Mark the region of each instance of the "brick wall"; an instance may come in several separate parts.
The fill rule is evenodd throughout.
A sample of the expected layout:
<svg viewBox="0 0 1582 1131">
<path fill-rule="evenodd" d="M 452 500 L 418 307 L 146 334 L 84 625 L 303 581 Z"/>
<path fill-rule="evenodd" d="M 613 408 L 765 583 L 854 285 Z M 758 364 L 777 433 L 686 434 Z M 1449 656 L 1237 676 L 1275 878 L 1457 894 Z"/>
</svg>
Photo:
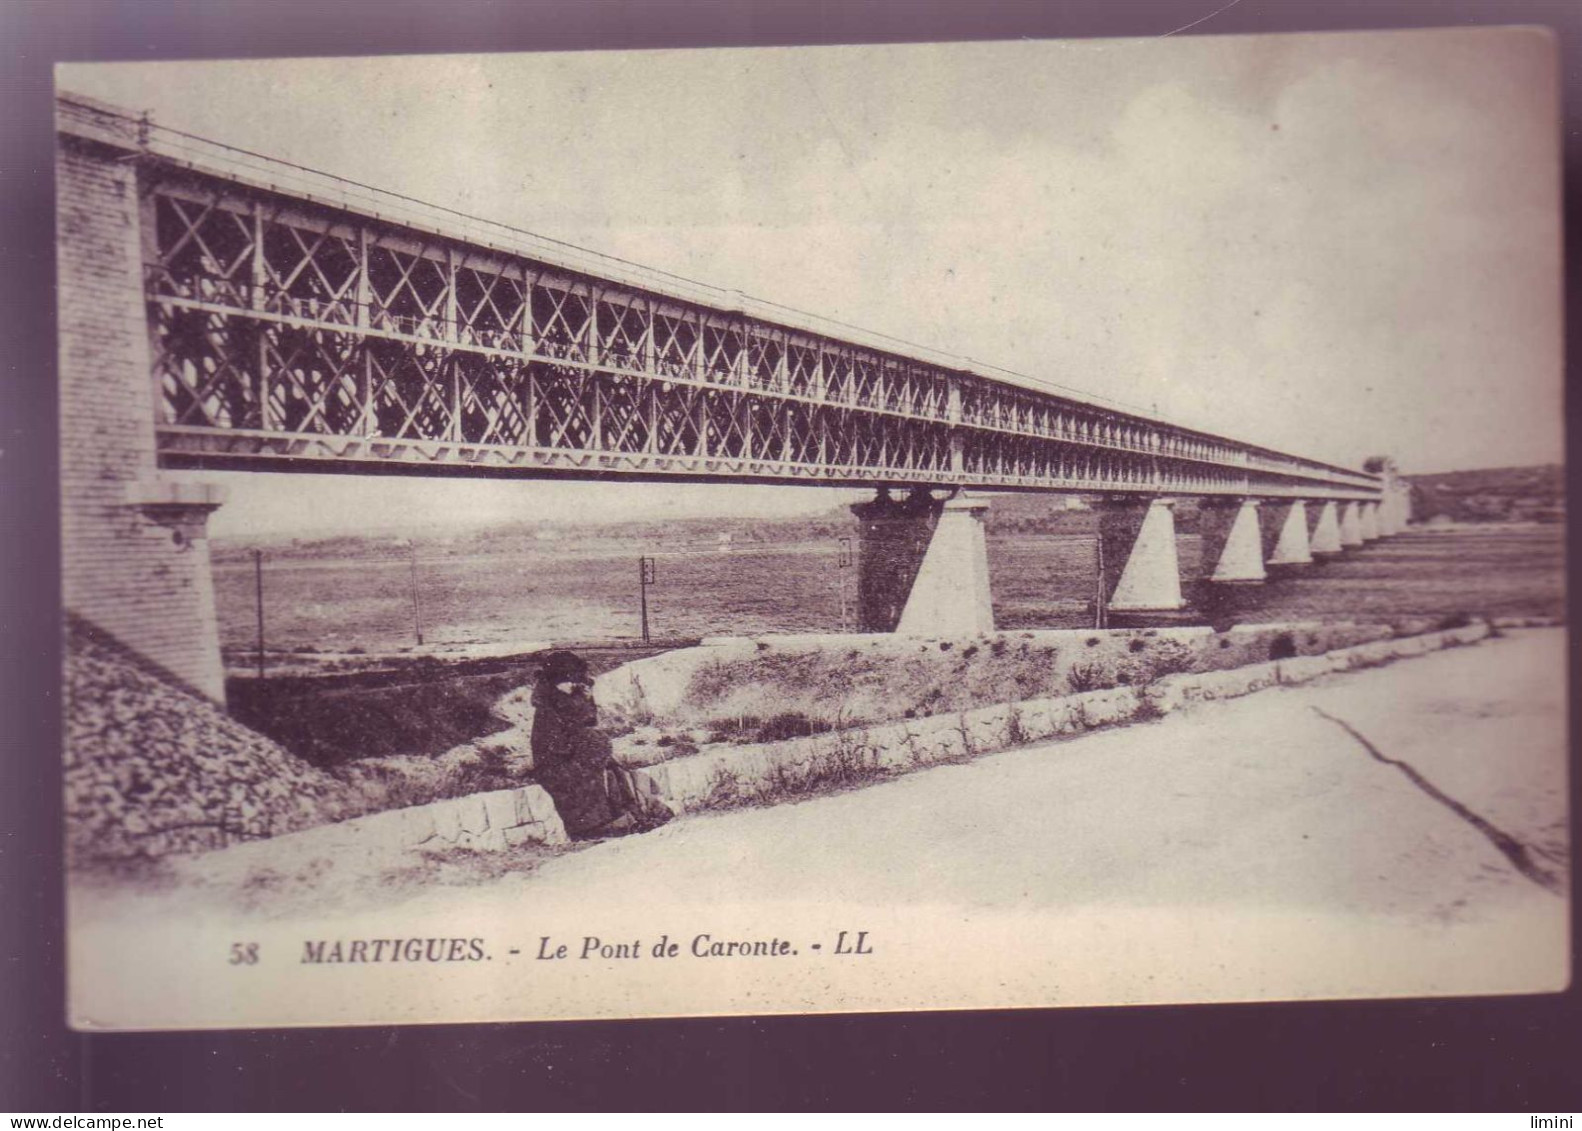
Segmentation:
<svg viewBox="0 0 1582 1131">
<path fill-rule="evenodd" d="M 124 151 L 62 134 L 57 159 L 57 254 L 59 314 L 63 592 L 66 607 L 104 629 L 191 688 L 223 701 L 223 683 L 206 539 L 182 539 L 128 499 L 155 491 L 154 412 L 146 318 L 141 292 L 137 166 Z"/>
</svg>

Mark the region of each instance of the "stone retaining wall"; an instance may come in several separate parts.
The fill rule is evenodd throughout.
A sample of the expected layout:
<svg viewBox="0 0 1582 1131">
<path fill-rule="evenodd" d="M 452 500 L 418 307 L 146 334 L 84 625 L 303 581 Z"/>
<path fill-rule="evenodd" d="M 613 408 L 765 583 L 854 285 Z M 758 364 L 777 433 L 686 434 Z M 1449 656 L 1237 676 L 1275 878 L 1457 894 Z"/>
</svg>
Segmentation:
<svg viewBox="0 0 1582 1131">
<path fill-rule="evenodd" d="M 855 769 L 901 770 L 971 758 L 980 754 L 1126 721 L 1142 715 L 1152 718 L 1200 701 L 1231 698 L 1272 686 L 1302 683 L 1337 672 L 1377 666 L 1393 660 L 1475 642 L 1489 635 L 1489 625 L 1481 623 L 1420 636 L 1385 639 L 1310 657 L 1300 657 L 1221 671 L 1179 674 L 1161 678 L 1142 691 L 1127 686 L 1062 697 L 996 705 L 960 713 L 847 730 L 768 744 L 712 750 L 632 771 L 640 787 L 679 812 L 705 807 L 710 803 L 769 791 L 786 782 Z"/>
<path fill-rule="evenodd" d="M 1125 686 L 1063 697 L 994 705 L 960 713 L 867 727 L 768 744 L 711 750 L 633 771 L 638 786 L 680 813 L 717 802 L 766 792 L 785 782 L 854 769 L 899 771 L 956 761 L 1015 746 L 1166 713 L 1198 701 L 1236 697 L 1273 685 L 1302 683 L 1331 673 L 1373 666 L 1457 644 L 1469 644 L 1489 635 L 1488 625 L 1480 624 L 1422 636 L 1378 641 L 1317 656 L 1291 659 L 1230 670 L 1165 677 L 1143 691 Z M 415 851 L 455 847 L 494 852 L 527 844 L 560 845 L 569 838 L 550 798 L 540 786 L 531 785 L 383 812 L 289 835 L 292 841 L 320 837 L 337 852 Z"/>
<path fill-rule="evenodd" d="M 528 843 L 565 844 L 569 839 L 551 798 L 541 786 L 531 785 L 433 802 L 429 804 L 371 815 L 347 823 L 393 839 L 403 847 L 416 848 L 464 847 L 479 850 L 500 850 Z"/>
<path fill-rule="evenodd" d="M 293 846 L 337 858 L 365 855 L 387 858 L 397 853 L 462 848 L 478 851 L 500 851 L 528 844 L 561 845 L 569 840 L 549 795 L 537 784 L 522 787 L 477 794 L 372 814 L 272 839 L 272 844 Z"/>
</svg>

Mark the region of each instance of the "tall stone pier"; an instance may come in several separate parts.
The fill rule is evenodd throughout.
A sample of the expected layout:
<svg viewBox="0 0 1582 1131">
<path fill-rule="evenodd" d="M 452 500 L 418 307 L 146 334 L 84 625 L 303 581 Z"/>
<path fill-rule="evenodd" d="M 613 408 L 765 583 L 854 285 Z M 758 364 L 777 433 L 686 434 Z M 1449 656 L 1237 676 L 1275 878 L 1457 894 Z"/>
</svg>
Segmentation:
<svg viewBox="0 0 1582 1131">
<path fill-rule="evenodd" d="M 1360 504 L 1359 515 L 1359 534 L 1364 543 L 1378 540 L 1382 535 L 1379 524 L 1379 504 L 1372 502 L 1365 502 Z"/>
<path fill-rule="evenodd" d="M 1339 525 L 1341 546 L 1347 550 L 1363 545 L 1360 516 L 1360 505 L 1354 501 L 1347 501 L 1341 508 Z"/>
<path fill-rule="evenodd" d="M 1125 615 L 1179 611 L 1185 606 L 1175 536 L 1174 501 L 1162 498 L 1111 496 L 1098 503 L 1100 566 L 1108 611 Z"/>
<path fill-rule="evenodd" d="M 1214 498 L 1203 500 L 1199 505 L 1199 531 L 1202 541 L 1202 575 L 1206 580 L 1222 583 L 1253 583 L 1265 580 L 1263 540 L 1260 525 L 1260 503 L 1255 499 Z"/>
<path fill-rule="evenodd" d="M 215 700 L 224 701 L 224 684 L 207 543 L 207 517 L 223 500 L 222 490 L 163 476 L 157 472 L 148 321 L 143 302 L 140 201 L 136 162 L 126 161 L 114 118 L 98 122 L 85 110 L 75 133 L 63 134 L 57 169 L 57 224 L 63 601 L 66 608 L 126 644 L 179 682 Z"/>
<path fill-rule="evenodd" d="M 898 624 L 943 508 L 943 500 L 935 500 L 927 490 L 914 490 L 902 499 L 894 498 L 888 489 L 880 488 L 875 499 L 850 507 L 858 525 L 857 566 L 858 575 L 857 626 L 861 632 L 893 632 Z"/>
<path fill-rule="evenodd" d="M 858 523 L 858 630 L 865 632 L 898 632 L 912 635 L 955 636 L 992 632 L 994 628 L 989 582 L 984 519 L 989 503 L 969 495 L 937 500 L 927 488 L 919 488 L 896 500 L 888 489 L 880 489 L 875 499 L 850 507 Z"/>
<path fill-rule="evenodd" d="M 1213 619 L 1228 610 L 1234 589 L 1263 582 L 1267 578 L 1258 500 L 1233 497 L 1202 498 L 1198 505 L 1198 532 L 1200 536 L 1200 559 L 1197 574 L 1188 590 L 1189 603 Z"/>
<path fill-rule="evenodd" d="M 1310 541 L 1310 553 L 1316 557 L 1340 554 L 1343 549 L 1337 505 L 1333 500 L 1326 500 L 1319 506 L 1310 510 L 1310 520 L 1313 524 Z"/>
<path fill-rule="evenodd" d="M 1277 574 L 1292 572 L 1300 567 L 1309 565 L 1314 561 L 1309 536 L 1308 510 L 1304 500 L 1298 499 L 1282 506 L 1266 507 L 1278 516 L 1278 522 L 1265 522 L 1265 529 L 1274 533 L 1273 544 L 1266 556 L 1266 568 Z"/>
<path fill-rule="evenodd" d="M 985 523 L 988 501 L 970 496 L 959 496 L 945 501 L 895 631 L 902 634 L 932 636 L 966 636 L 993 632 L 995 628 L 989 579 Z"/>
</svg>

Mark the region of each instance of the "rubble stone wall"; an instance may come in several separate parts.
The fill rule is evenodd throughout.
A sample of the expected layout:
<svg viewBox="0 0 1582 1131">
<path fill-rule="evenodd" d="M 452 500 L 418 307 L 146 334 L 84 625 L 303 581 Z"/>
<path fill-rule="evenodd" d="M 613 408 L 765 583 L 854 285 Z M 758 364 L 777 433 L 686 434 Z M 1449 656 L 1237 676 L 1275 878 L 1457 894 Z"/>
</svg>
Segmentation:
<svg viewBox="0 0 1582 1131">
<path fill-rule="evenodd" d="M 333 820 L 347 810 L 345 786 L 230 718 L 218 704 L 181 685 L 97 627 L 75 616 L 67 624 L 64 757 L 68 852 L 73 861 L 162 855 L 219 847 L 238 841 L 270 836 Z"/>
<path fill-rule="evenodd" d="M 771 789 L 778 778 L 802 776 L 844 762 L 873 769 L 902 770 L 970 758 L 976 755 L 1132 720 L 1140 715 L 1155 717 L 1203 701 L 1236 697 L 1274 686 L 1303 683 L 1329 674 L 1373 666 L 1483 639 L 1491 632 L 1487 623 L 1418 636 L 1386 639 L 1325 653 L 1219 671 L 1165 676 L 1143 689 L 1120 687 L 1055 698 L 996 705 L 965 712 L 860 728 L 767 744 L 708 751 L 632 771 L 640 787 L 678 811 L 695 810 L 729 797 Z"/>
</svg>

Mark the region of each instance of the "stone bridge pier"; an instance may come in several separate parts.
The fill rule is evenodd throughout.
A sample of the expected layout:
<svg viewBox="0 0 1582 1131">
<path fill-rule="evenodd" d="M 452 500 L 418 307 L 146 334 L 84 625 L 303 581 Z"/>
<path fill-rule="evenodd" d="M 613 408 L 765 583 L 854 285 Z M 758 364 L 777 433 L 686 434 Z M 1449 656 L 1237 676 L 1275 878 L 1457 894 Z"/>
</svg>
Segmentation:
<svg viewBox="0 0 1582 1131">
<path fill-rule="evenodd" d="M 1159 497 L 1111 496 L 1098 502 L 1099 570 L 1108 611 L 1126 616 L 1175 613 L 1187 606 L 1181 583 L 1173 499 Z"/>
<path fill-rule="evenodd" d="M 896 632 L 919 635 L 971 635 L 994 631 L 984 523 L 988 500 L 965 495 L 937 499 L 929 488 L 913 488 L 902 500 L 893 498 L 889 489 L 880 488 L 875 499 L 851 507 L 858 524 L 858 630 L 865 632 Z"/>
<path fill-rule="evenodd" d="M 1201 541 L 1199 569 L 1188 590 L 1189 605 L 1215 619 L 1228 612 L 1233 603 L 1233 592 L 1239 588 L 1263 582 L 1268 576 L 1259 501 L 1251 498 L 1217 497 L 1200 500 L 1198 506 L 1198 530 Z"/>
<path fill-rule="evenodd" d="M 183 685 L 219 702 L 225 698 L 207 535 L 208 516 L 225 500 L 222 489 L 161 474 L 157 466 L 148 320 L 144 305 L 136 165 L 111 159 L 90 140 L 72 138 L 63 144 L 57 168 L 57 254 L 61 455 L 63 603 L 67 609 L 130 648 Z"/>
<path fill-rule="evenodd" d="M 1268 552 L 1265 565 L 1273 577 L 1289 574 L 1313 563 L 1314 559 L 1310 538 L 1309 508 L 1304 500 L 1298 499 L 1282 504 L 1267 504 L 1264 510 L 1278 516 L 1278 522 L 1265 522 L 1265 529 L 1274 533 L 1273 543 Z"/>
<path fill-rule="evenodd" d="M 1199 499 L 1200 566 L 1195 576 L 1184 578 L 1178 548 L 1174 497 L 1114 494 L 1098 498 L 1096 563 L 1107 614 L 1123 624 L 1158 624 L 1202 617 L 1213 623 L 1235 614 L 1235 595 L 1272 577 L 1289 577 L 1324 560 L 1384 536 L 1384 514 L 1400 514 L 1388 496 L 1383 502 L 1256 498 L 1251 496 L 1213 496 Z M 989 502 L 969 494 L 940 498 L 927 488 L 914 488 L 901 500 L 882 488 L 875 499 L 850 508 L 858 522 L 859 631 L 928 636 L 974 635 L 995 631 L 984 521 Z"/>
<path fill-rule="evenodd" d="M 1338 554 L 1344 551 L 1338 505 L 1332 500 L 1327 500 L 1312 508 L 1311 521 L 1310 549 L 1312 554 L 1320 558 Z"/>
</svg>

